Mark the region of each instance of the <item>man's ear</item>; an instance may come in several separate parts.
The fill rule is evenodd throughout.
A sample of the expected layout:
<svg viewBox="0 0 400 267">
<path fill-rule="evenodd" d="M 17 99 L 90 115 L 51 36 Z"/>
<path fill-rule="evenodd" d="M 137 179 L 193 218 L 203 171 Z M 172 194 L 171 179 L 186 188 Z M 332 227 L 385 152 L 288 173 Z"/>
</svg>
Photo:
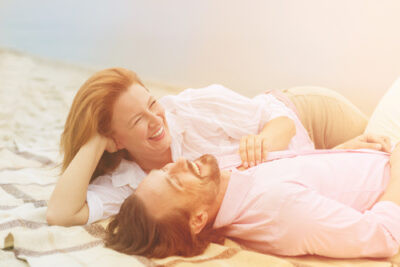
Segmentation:
<svg viewBox="0 0 400 267">
<path fill-rule="evenodd" d="M 208 213 L 206 210 L 202 209 L 201 209 L 191 214 L 189 223 L 193 234 L 199 234 L 203 229 L 206 225 L 208 221 Z"/>
</svg>

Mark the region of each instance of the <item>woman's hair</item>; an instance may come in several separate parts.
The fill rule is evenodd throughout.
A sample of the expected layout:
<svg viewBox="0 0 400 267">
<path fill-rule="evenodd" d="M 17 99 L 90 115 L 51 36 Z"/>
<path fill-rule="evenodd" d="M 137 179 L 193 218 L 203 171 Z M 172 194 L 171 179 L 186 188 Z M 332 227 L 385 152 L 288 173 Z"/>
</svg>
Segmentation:
<svg viewBox="0 0 400 267">
<path fill-rule="evenodd" d="M 61 150 L 64 154 L 62 166 L 62 172 L 66 169 L 79 150 L 96 132 L 107 137 L 111 137 L 111 125 L 113 106 L 118 97 L 132 85 L 136 83 L 143 85 L 137 75 L 132 71 L 121 68 L 111 68 L 97 72 L 84 83 L 76 94 L 69 112 L 61 138 L 60 144 Z M 120 163 L 122 158 L 129 158 L 129 154 L 125 149 L 112 154 L 105 151 L 102 156 L 92 176 L 91 181 L 98 176 L 115 169 Z"/>
<path fill-rule="evenodd" d="M 192 233 L 189 225 L 190 213 L 188 210 L 177 209 L 160 218 L 149 214 L 142 200 L 133 193 L 133 194 L 124 201 L 118 214 L 113 217 L 107 228 L 105 240 L 106 246 L 120 252 L 132 255 L 140 255 L 153 258 L 162 258 L 174 255 L 185 256 L 193 256 L 201 254 L 211 241 L 221 243 L 223 239 L 221 231 L 213 229 L 211 223 L 207 224 L 200 234 L 196 235 Z"/>
</svg>

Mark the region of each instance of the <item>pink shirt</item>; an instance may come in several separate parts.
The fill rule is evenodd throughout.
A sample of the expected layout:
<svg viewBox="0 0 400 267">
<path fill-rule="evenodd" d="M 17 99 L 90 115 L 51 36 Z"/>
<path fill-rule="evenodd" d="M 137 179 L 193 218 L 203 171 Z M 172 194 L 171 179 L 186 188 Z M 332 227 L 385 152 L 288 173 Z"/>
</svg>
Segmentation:
<svg viewBox="0 0 400 267">
<path fill-rule="evenodd" d="M 349 258 L 356 257 L 385 257 L 395 255 L 399 249 L 400 235 L 400 207 L 392 202 L 376 202 L 388 183 L 390 175 L 389 158 L 387 153 L 365 150 L 316 150 L 318 151 L 301 152 L 297 155 L 290 153 L 270 152 L 271 161 L 243 172 L 233 171 L 225 196 L 215 222 L 214 227 L 225 227 L 227 231 L 226 235 L 247 247 L 261 252 L 283 255 L 294 255 L 315 254 L 324 256 Z"/>
</svg>

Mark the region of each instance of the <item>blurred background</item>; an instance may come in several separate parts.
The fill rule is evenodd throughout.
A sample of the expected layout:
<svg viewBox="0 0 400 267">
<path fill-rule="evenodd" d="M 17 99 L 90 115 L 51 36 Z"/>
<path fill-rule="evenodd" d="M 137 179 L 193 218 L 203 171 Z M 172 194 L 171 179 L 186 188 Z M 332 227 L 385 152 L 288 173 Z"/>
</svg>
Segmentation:
<svg viewBox="0 0 400 267">
<path fill-rule="evenodd" d="M 250 97 L 267 89 L 281 89 L 296 86 L 312 85 L 332 88 L 346 96 L 369 115 L 381 96 L 400 74 L 400 1 L 394 0 L 231 0 L 204 0 L 200 1 L 182 0 L 113 0 L 60 1 L 48 0 L 0 0 L 0 46 L 46 58 L 98 68 L 121 66 L 134 70 L 145 80 L 151 80 L 182 88 L 206 86 L 213 83 L 219 83 Z"/>
</svg>

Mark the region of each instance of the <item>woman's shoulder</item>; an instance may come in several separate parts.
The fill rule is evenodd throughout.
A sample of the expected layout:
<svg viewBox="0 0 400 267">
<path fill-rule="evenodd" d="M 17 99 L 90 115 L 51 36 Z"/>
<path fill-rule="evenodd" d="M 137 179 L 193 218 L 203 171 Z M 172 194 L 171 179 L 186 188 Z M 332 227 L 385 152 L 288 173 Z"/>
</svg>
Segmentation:
<svg viewBox="0 0 400 267">
<path fill-rule="evenodd" d="M 160 99 L 160 102 L 183 101 L 191 100 L 199 98 L 203 99 L 209 97 L 213 98 L 214 96 L 235 95 L 241 95 L 219 84 L 213 84 L 208 86 L 199 88 L 188 88 L 176 95 L 169 95 L 165 96 Z"/>
</svg>

